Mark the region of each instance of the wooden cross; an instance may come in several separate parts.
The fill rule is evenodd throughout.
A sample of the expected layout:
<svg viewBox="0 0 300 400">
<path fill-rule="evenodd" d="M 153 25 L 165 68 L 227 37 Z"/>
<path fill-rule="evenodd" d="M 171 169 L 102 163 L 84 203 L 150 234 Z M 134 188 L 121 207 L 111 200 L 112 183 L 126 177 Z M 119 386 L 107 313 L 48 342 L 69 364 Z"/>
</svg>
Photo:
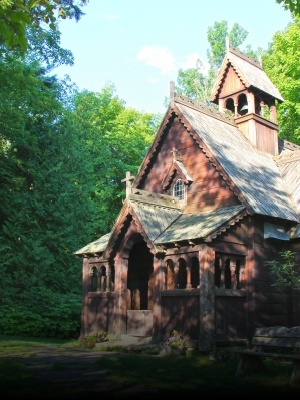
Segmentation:
<svg viewBox="0 0 300 400">
<path fill-rule="evenodd" d="M 170 153 L 174 154 L 173 155 L 173 161 L 176 161 L 177 153 L 177 151 L 175 147 L 173 147 L 173 149 Z"/>
<path fill-rule="evenodd" d="M 131 192 L 131 179 L 135 179 L 135 176 L 131 176 L 130 172 L 128 171 L 126 171 L 126 177 L 120 181 L 122 182 L 126 182 L 126 198 L 128 198 Z"/>
</svg>

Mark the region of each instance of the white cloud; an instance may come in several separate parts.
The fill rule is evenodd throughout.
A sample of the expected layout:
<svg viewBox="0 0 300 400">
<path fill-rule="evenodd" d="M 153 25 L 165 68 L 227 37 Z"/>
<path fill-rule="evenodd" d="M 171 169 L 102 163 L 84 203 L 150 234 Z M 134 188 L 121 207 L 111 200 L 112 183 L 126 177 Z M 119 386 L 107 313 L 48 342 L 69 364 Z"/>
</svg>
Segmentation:
<svg viewBox="0 0 300 400">
<path fill-rule="evenodd" d="M 201 58 L 200 54 L 196 53 L 192 53 L 184 57 L 184 61 L 181 66 L 181 68 L 185 70 L 186 69 L 194 68 L 196 67 L 196 63 L 199 58 Z"/>
<path fill-rule="evenodd" d="M 206 74 L 209 68 L 209 64 L 208 63 L 204 58 L 204 57 L 197 53 L 192 53 L 184 57 L 184 61 L 181 66 L 180 68 L 181 68 L 184 70 L 192 68 L 196 68 L 196 64 L 198 59 L 200 59 L 202 63 L 202 72 Z"/>
<path fill-rule="evenodd" d="M 166 75 L 171 75 L 177 70 L 175 57 L 171 53 L 168 47 L 150 46 L 143 46 L 137 55 L 137 60 L 143 62 L 147 65 L 155 67 L 159 69 L 161 74 Z"/>
<path fill-rule="evenodd" d="M 183 58 L 182 62 L 177 62 L 176 58 L 172 54 L 168 47 L 153 46 L 149 46 L 145 45 L 141 49 L 137 55 L 137 60 L 145 63 L 146 65 L 154 67 L 159 69 L 161 74 L 171 76 L 177 73 L 178 69 L 180 68 L 184 70 L 192 68 L 196 68 L 196 64 L 198 59 L 202 60 L 203 66 L 203 73 L 206 73 L 209 67 L 207 62 L 204 57 L 197 53 L 192 53 L 187 55 Z"/>
</svg>

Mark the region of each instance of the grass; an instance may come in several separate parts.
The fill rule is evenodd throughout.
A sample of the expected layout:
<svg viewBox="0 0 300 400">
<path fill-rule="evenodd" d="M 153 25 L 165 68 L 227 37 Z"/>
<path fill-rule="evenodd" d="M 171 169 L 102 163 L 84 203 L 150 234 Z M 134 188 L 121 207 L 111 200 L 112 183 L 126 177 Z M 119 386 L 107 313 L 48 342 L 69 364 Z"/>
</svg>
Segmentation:
<svg viewBox="0 0 300 400">
<path fill-rule="evenodd" d="M 41 338 L 0 335 L 0 378 L 1 386 L 0 393 L 4 394 L 8 394 L 13 398 L 20 398 L 24 396 L 32 396 L 32 398 L 40 398 L 41 394 L 47 393 L 50 399 L 52 396 L 54 399 L 55 392 L 54 388 L 43 381 L 38 380 L 25 366 L 21 359 L 17 356 L 31 353 L 34 358 L 34 350 L 52 347 L 56 350 L 63 347 L 72 347 L 77 346 L 77 341 L 73 340 L 47 339 Z"/>
<path fill-rule="evenodd" d="M 163 357 L 156 355 L 129 353 L 122 356 L 111 348 L 108 356 L 101 356 L 98 348 L 90 349 L 83 352 L 99 352 L 99 358 L 95 358 L 95 367 L 106 374 L 109 378 L 110 382 L 108 389 L 103 389 L 100 395 L 121 400 L 120 391 L 126 392 L 126 388 L 142 387 L 146 390 L 142 398 L 153 398 L 159 395 L 169 398 L 181 395 L 187 396 L 196 395 L 218 395 L 223 397 L 228 394 L 232 398 L 254 399 L 258 396 L 272 396 L 276 399 L 285 396 L 300 396 L 300 387 L 291 388 L 288 384 L 292 369 L 292 364 L 268 360 L 268 374 L 256 374 L 250 368 L 243 377 L 238 378 L 234 376 L 238 358 L 223 351 L 221 359 L 212 359 L 207 355 L 196 353 L 191 353 L 185 356 L 171 357 Z M 55 350 L 74 347 L 78 348 L 78 342 L 75 341 L 12 337 L 0 335 L 0 372 L 1 392 L 9 395 L 15 399 L 22 393 L 22 398 L 27 395 L 37 399 L 43 397 L 48 399 L 53 398 L 58 399 L 58 394 L 50 383 L 38 380 L 15 354 L 34 354 L 34 349 L 46 347 Z M 62 399 L 75 398 L 75 389 L 64 389 Z M 57 363 L 52 368 L 58 370 L 63 366 Z M 129 398 L 134 399 L 134 393 Z M 82 390 L 79 397 L 84 394 Z M 88 394 L 91 399 L 92 394 Z"/>
<path fill-rule="evenodd" d="M 133 384 L 139 384 L 149 388 L 156 388 L 161 395 L 171 396 L 175 396 L 179 394 L 186 395 L 193 395 L 197 393 L 218 395 L 222 396 L 227 395 L 253 399 L 253 396 L 260 395 L 271 395 L 275 398 L 280 395 L 285 395 L 300 394 L 299 388 L 292 389 L 288 385 L 289 378 L 291 373 L 291 365 L 268 362 L 269 373 L 262 375 L 258 375 L 249 370 L 247 374 L 240 378 L 235 378 L 234 374 L 237 364 L 237 359 L 218 360 L 220 361 L 212 360 L 206 355 L 195 354 L 184 356 L 164 358 L 149 356 L 142 356 L 125 358 L 115 357 L 100 359 L 98 362 L 99 368 L 103 369 L 112 374 L 113 374 L 116 384 L 124 383 Z"/>
<path fill-rule="evenodd" d="M 54 348 L 63 347 L 72 347 L 77 346 L 77 340 L 51 339 L 40 338 L 30 337 L 25 337 L 4 335 L 0 335 L 0 356 L 26 353 L 27 352 L 34 348 L 42 348 L 46 346 L 53 346 Z"/>
</svg>

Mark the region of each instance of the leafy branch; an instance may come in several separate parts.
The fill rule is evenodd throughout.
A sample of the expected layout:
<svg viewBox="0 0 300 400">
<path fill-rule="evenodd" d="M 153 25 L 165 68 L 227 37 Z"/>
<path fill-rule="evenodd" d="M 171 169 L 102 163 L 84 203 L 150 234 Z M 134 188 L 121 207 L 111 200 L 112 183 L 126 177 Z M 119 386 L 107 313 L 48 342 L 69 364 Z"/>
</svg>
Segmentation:
<svg viewBox="0 0 300 400">
<path fill-rule="evenodd" d="M 295 257 L 296 253 L 292 251 L 289 250 L 279 253 L 283 261 L 281 262 L 275 260 L 267 261 L 264 264 L 270 267 L 270 271 L 272 275 L 277 281 L 272 285 L 275 286 L 282 285 L 290 287 L 295 290 L 300 290 L 300 274 L 296 270 L 297 265 L 295 261 Z"/>
</svg>

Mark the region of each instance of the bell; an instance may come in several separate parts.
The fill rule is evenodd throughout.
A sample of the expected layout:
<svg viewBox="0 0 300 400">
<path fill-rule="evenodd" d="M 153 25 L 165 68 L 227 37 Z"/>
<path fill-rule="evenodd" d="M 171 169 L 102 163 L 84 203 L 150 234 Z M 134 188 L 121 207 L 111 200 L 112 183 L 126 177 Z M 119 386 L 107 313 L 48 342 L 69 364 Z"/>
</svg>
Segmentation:
<svg viewBox="0 0 300 400">
<path fill-rule="evenodd" d="M 245 106 L 244 104 L 240 110 L 240 112 L 244 111 L 248 111 L 248 104 L 245 104 Z"/>
</svg>

